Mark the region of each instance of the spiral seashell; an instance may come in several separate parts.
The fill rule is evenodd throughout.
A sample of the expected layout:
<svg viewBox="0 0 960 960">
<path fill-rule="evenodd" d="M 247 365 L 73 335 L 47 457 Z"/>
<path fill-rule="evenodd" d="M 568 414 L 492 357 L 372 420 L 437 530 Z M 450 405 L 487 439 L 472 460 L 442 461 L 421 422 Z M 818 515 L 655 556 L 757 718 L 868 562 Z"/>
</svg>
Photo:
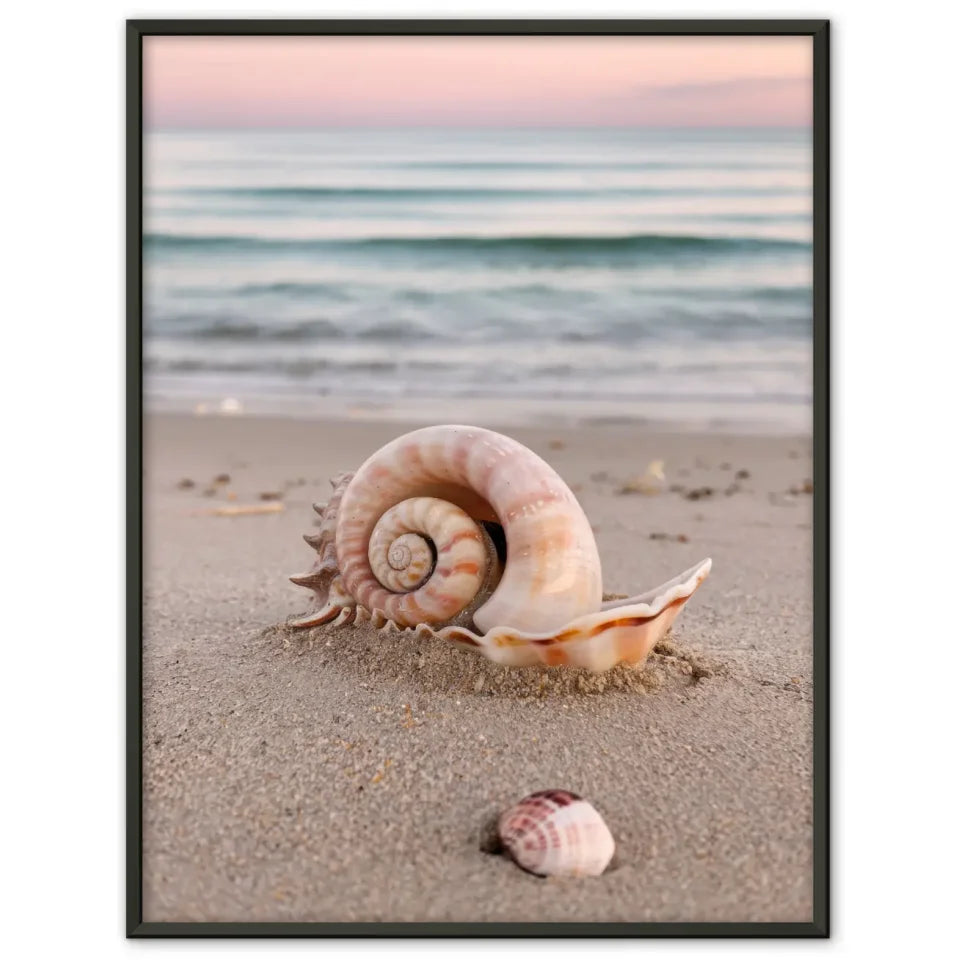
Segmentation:
<svg viewBox="0 0 960 960">
<path fill-rule="evenodd" d="M 316 592 L 316 609 L 290 623 L 299 627 L 367 620 L 383 630 L 410 629 L 475 650 L 503 665 L 571 665 L 602 672 L 621 661 L 640 665 L 711 569 L 709 558 L 652 591 L 630 598 L 603 603 L 599 555 L 589 522 L 571 490 L 546 462 L 515 440 L 482 428 L 448 425 L 423 428 L 399 437 L 372 455 L 354 474 L 335 478 L 333 495 L 323 511 L 320 533 L 305 538 L 317 552 L 317 560 L 309 572 L 290 579 Z"/>
<path fill-rule="evenodd" d="M 576 794 L 562 790 L 547 790 L 531 794 L 500 816 L 498 831 L 503 846 L 519 866 L 532 873 L 542 876 L 560 876 L 577 877 L 602 875 L 614 855 L 615 844 L 609 829 L 595 808 Z"/>
<path fill-rule="evenodd" d="M 420 429 L 394 440 L 368 459 L 357 471 L 342 497 L 336 540 L 343 584 L 361 606 L 382 611 L 388 618 L 403 626 L 443 622 L 462 594 L 449 582 L 463 571 L 448 563 L 457 539 L 435 540 L 438 562 L 434 578 L 410 594 L 397 595 L 377 579 L 369 561 L 368 545 L 378 521 L 394 504 L 412 497 L 435 497 L 457 506 L 474 518 L 496 521 L 503 527 L 509 559 L 501 579 L 489 599 L 474 613 L 473 622 L 481 632 L 503 625 L 524 631 L 548 630 L 600 607 L 602 593 L 599 558 L 590 525 L 571 491 L 553 469 L 531 451 L 511 439 L 487 430 L 462 425 Z"/>
</svg>

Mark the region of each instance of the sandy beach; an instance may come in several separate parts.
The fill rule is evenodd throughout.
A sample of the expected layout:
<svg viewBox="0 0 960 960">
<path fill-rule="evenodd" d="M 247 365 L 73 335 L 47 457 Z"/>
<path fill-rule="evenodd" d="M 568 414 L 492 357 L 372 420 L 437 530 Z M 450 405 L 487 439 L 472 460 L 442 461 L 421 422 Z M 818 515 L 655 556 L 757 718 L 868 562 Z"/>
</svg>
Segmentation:
<svg viewBox="0 0 960 960">
<path fill-rule="evenodd" d="M 144 920 L 149 921 L 810 921 L 812 917 L 812 514 L 810 441 L 806 437 L 699 433 L 644 425 L 501 428 L 548 460 L 575 491 L 595 529 L 607 591 L 632 594 L 654 586 L 709 555 L 714 569 L 642 673 L 621 668 L 599 677 L 564 671 L 506 670 L 461 650 L 363 627 L 291 633 L 279 625 L 309 606 L 309 594 L 285 578 L 310 566 L 311 552 L 300 536 L 315 529 L 311 501 L 327 499 L 328 477 L 354 467 L 407 426 L 395 424 L 161 414 L 147 418 L 144 442 Z M 504 857 L 487 852 L 491 818 L 527 793 L 544 788 L 569 788 L 594 802 L 618 842 L 613 866 L 598 879 L 547 881 L 525 873 Z M 666 488 L 657 495 L 619 492 L 654 459 L 665 463 Z M 275 512 L 223 517 L 216 509 L 271 504 Z"/>
</svg>

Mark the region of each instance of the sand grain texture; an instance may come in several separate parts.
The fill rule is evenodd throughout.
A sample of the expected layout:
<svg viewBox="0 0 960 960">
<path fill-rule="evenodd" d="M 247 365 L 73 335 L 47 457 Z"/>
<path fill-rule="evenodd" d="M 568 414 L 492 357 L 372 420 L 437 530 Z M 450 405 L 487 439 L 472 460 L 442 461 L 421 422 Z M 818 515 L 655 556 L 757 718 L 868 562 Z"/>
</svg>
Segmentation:
<svg viewBox="0 0 960 960">
<path fill-rule="evenodd" d="M 811 919 L 812 626 L 811 495 L 788 493 L 811 476 L 808 440 L 669 433 L 631 426 L 507 431 L 549 460 L 577 493 L 595 528 L 608 592 L 630 593 L 649 588 L 709 554 L 715 569 L 642 673 L 622 668 L 603 676 L 505 670 L 462 650 L 359 627 L 292 633 L 276 625 L 306 608 L 307 593 L 284 580 L 309 565 L 310 553 L 300 536 L 314 523 L 311 501 L 327 499 L 327 477 L 351 468 L 404 428 L 387 425 L 162 415 L 147 420 L 145 453 L 144 808 L 144 916 L 146 920 L 351 920 L 806 921 Z M 482 852 L 492 817 L 527 793 L 550 786 L 580 792 L 603 814 L 618 844 L 613 867 L 597 880 L 545 881 L 525 874 L 503 857 Z M 668 483 L 683 488 L 653 496 L 617 494 L 654 459 L 664 460 Z M 282 492 L 283 512 L 211 517 L 210 506 L 256 504 L 263 491 Z M 222 474 L 212 501 L 202 493 Z M 688 500 L 685 490 L 714 491 Z"/>
</svg>

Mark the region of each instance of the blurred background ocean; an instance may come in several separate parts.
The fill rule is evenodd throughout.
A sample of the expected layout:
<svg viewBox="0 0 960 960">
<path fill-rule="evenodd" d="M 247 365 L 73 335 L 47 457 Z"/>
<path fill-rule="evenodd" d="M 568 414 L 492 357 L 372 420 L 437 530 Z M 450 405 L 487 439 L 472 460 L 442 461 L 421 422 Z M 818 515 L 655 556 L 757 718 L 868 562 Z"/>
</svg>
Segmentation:
<svg viewBox="0 0 960 960">
<path fill-rule="evenodd" d="M 808 129 L 569 129 L 153 131 L 145 135 L 144 252 L 144 391 L 154 408 L 185 408 L 233 397 L 250 409 L 307 414 L 424 415 L 427 420 L 464 419 L 472 405 L 493 401 L 542 416 L 633 418 L 764 423 L 807 430 L 812 390 L 811 142 Z"/>
</svg>

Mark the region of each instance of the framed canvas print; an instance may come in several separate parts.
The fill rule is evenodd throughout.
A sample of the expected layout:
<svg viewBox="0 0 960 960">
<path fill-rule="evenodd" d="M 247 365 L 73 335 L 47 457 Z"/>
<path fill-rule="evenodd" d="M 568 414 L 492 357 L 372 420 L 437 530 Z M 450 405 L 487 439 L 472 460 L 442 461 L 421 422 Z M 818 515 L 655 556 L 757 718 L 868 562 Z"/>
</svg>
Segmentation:
<svg viewBox="0 0 960 960">
<path fill-rule="evenodd" d="M 128 933 L 132 936 L 826 936 L 828 931 L 827 657 L 828 457 L 828 24 L 823 21 L 167 21 L 127 23 L 129 528 L 128 687 Z"/>
</svg>

